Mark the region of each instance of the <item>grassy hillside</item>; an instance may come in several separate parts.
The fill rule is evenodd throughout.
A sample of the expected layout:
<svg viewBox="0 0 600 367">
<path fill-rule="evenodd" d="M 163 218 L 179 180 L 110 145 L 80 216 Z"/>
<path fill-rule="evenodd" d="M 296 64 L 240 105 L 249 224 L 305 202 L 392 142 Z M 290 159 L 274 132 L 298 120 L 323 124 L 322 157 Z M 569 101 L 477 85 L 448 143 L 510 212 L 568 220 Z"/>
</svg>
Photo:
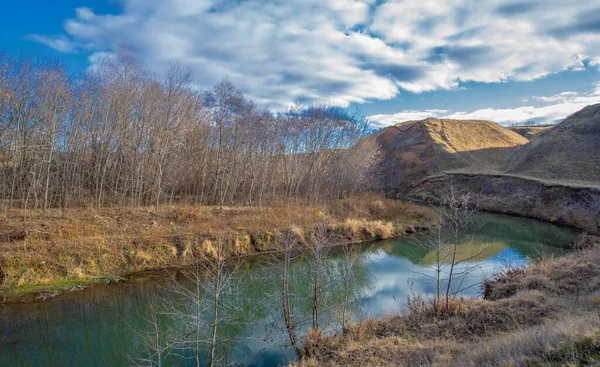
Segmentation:
<svg viewBox="0 0 600 367">
<path fill-rule="evenodd" d="M 535 126 L 521 126 L 507 127 L 508 129 L 517 133 L 523 136 L 528 139 L 531 139 L 536 135 L 540 133 L 548 130 L 555 126 L 553 125 L 537 125 Z"/>
<path fill-rule="evenodd" d="M 585 107 L 556 126 L 535 126 L 504 128 L 490 121 L 427 119 L 420 121 L 409 121 L 384 129 L 373 137 L 381 146 L 384 158 L 381 166 L 383 173 L 383 186 L 389 191 L 404 191 L 424 178 L 428 178 L 447 173 L 501 175 L 563 184 L 568 186 L 597 187 L 600 180 L 600 104 Z"/>
<path fill-rule="evenodd" d="M 526 138 L 495 123 L 487 121 L 471 120 L 450 120 L 429 118 L 421 121 L 409 121 L 386 128 L 377 134 L 375 138 L 382 147 L 383 155 L 382 169 L 384 173 L 384 185 L 389 188 L 396 189 L 416 181 L 424 177 L 452 170 L 485 171 L 495 170 L 503 163 L 505 159 L 515 148 L 528 142 Z"/>
<path fill-rule="evenodd" d="M 543 132 L 537 135 L 527 144 L 522 146 L 511 154 L 502 168 L 504 172 L 548 179 L 568 179 L 594 183 L 600 182 L 600 104 L 595 104 L 587 107 L 572 115 L 552 129 Z"/>
</svg>

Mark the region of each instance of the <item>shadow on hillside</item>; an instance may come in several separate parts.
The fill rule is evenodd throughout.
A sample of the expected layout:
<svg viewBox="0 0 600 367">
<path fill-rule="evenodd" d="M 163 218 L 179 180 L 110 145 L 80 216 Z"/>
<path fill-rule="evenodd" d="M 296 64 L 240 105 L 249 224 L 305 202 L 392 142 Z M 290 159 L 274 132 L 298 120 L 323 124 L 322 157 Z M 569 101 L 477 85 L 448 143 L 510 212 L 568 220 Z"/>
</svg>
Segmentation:
<svg viewBox="0 0 600 367">
<path fill-rule="evenodd" d="M 380 164 L 382 185 L 386 192 L 396 194 L 404 193 L 426 177 L 435 176 L 447 173 L 468 173 L 501 174 L 501 166 L 509 155 L 517 148 L 515 147 L 489 148 L 451 153 L 434 144 L 417 144 L 405 147 L 401 150 L 388 149 L 382 148 L 383 158 Z"/>
</svg>

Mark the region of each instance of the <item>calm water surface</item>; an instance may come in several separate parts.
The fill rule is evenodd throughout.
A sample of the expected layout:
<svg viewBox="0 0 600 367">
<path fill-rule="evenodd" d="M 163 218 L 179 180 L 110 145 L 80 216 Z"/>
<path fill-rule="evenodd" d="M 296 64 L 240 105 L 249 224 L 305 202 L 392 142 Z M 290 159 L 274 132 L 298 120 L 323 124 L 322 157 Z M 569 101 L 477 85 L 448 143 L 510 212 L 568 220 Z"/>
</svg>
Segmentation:
<svg viewBox="0 0 600 367">
<path fill-rule="evenodd" d="M 168 291 L 169 282 L 162 277 L 158 279 L 145 279 L 114 285 L 100 286 L 41 302 L 21 305 L 0 305 L 0 366 L 131 366 L 143 349 L 145 331 L 150 330 L 148 320 L 152 305 L 161 308 L 156 299 L 178 298 Z M 277 292 L 279 268 L 262 258 L 244 262 L 241 269 L 226 291 L 229 307 L 223 312 L 227 319 L 221 330 L 221 339 L 230 341 L 219 344 L 219 352 L 223 359 L 253 366 L 271 366 L 285 363 L 294 358 L 281 323 L 280 297 Z M 354 268 L 351 282 L 353 291 L 352 318 L 376 317 L 401 312 L 406 298 L 411 292 L 431 296 L 433 289 L 431 278 L 434 254 L 421 244 L 423 237 L 375 242 L 359 247 L 361 262 Z M 508 266 L 526 266 L 528 258 L 538 256 L 543 252 L 564 253 L 577 234 L 567 229 L 538 221 L 492 214 L 481 213 L 476 216 L 483 226 L 465 236 L 458 250 L 465 257 L 472 249 L 468 244 L 473 243 L 487 250 L 467 263 L 471 271 L 462 284 L 461 296 L 480 296 L 479 282 Z M 295 295 L 292 301 L 296 318 L 307 321 L 300 324 L 300 334 L 309 327 L 311 261 L 299 259 L 292 266 L 292 289 Z M 336 327 L 335 306 L 341 299 L 344 287 L 339 273 L 346 261 L 344 255 L 339 252 L 333 253 L 325 283 L 324 309 L 322 326 L 331 331 Z M 184 335 L 187 331 L 178 319 L 162 315 L 158 322 L 164 335 Z M 166 365 L 194 366 L 190 351 L 182 351 L 167 360 Z"/>
</svg>

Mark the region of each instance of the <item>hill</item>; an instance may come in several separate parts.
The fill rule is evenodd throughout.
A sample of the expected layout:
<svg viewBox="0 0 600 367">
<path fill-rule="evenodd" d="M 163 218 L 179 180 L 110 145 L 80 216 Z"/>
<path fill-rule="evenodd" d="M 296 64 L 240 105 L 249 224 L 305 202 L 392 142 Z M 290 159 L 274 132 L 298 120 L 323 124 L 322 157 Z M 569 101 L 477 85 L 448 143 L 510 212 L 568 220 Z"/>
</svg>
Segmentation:
<svg viewBox="0 0 600 367">
<path fill-rule="evenodd" d="M 507 127 L 508 129 L 517 133 L 523 136 L 528 139 L 532 139 L 535 135 L 550 129 L 555 126 L 553 125 L 537 125 L 533 126 L 517 126 Z"/>
<path fill-rule="evenodd" d="M 384 186 L 388 189 L 398 189 L 425 177 L 453 170 L 486 171 L 495 169 L 501 165 L 509 154 L 517 147 L 528 142 L 526 138 L 493 122 L 476 120 L 453 120 L 429 118 L 421 121 L 408 121 L 384 129 L 374 136 L 381 147 L 383 156 L 381 167 L 384 173 Z"/>
<path fill-rule="evenodd" d="M 572 115 L 559 124 L 552 128 L 534 136 L 530 142 L 518 148 L 508 156 L 506 162 L 502 167 L 506 173 L 544 179 L 561 180 L 571 180 L 594 183 L 600 182 L 600 104 L 588 106 Z"/>
</svg>

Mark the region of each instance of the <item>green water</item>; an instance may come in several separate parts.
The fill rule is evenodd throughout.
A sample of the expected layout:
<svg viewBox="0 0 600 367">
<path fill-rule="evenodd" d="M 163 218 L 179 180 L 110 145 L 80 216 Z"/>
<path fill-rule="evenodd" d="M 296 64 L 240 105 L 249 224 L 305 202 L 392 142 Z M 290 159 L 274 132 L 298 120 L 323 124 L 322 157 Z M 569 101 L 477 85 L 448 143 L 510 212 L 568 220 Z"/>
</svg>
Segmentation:
<svg viewBox="0 0 600 367">
<path fill-rule="evenodd" d="M 191 305 L 170 291 L 171 280 L 162 276 L 119 284 L 94 287 L 41 302 L 18 305 L 0 305 L 0 366 L 125 366 L 134 364 L 142 354 L 150 327 L 150 309 L 163 307 L 166 299 L 180 306 L 180 310 L 192 309 Z M 217 352 L 222 361 L 232 361 L 243 365 L 268 366 L 283 364 L 294 358 L 283 326 L 279 290 L 279 265 L 272 259 L 259 258 L 245 261 L 224 292 L 227 302 L 220 330 Z M 431 279 L 433 253 L 422 245 L 424 235 L 407 239 L 380 241 L 360 246 L 360 259 L 353 268 L 351 280 L 352 288 L 351 318 L 355 320 L 400 312 L 408 295 L 412 292 L 430 296 L 434 288 Z M 480 282 L 509 265 L 525 266 L 529 257 L 535 257 L 544 252 L 563 253 L 577 235 L 570 230 L 538 221 L 492 214 L 481 213 L 476 216 L 482 226 L 465 236 L 459 252 L 467 251 L 467 243 L 484 246 L 486 251 L 467 262 L 471 273 L 462 281 L 460 296 L 480 296 Z M 331 331 L 337 329 L 335 306 L 340 304 L 344 294 L 343 269 L 348 259 L 338 250 L 331 254 L 323 280 L 323 287 L 321 327 Z M 310 283 L 314 262 L 300 257 L 291 267 L 292 306 L 301 334 L 310 326 Z M 172 315 L 158 315 L 160 337 L 178 339 L 189 333 L 188 325 Z M 164 365 L 194 366 L 193 352 L 179 348 L 166 358 Z M 193 286 L 191 282 L 180 276 L 180 285 Z"/>
</svg>

